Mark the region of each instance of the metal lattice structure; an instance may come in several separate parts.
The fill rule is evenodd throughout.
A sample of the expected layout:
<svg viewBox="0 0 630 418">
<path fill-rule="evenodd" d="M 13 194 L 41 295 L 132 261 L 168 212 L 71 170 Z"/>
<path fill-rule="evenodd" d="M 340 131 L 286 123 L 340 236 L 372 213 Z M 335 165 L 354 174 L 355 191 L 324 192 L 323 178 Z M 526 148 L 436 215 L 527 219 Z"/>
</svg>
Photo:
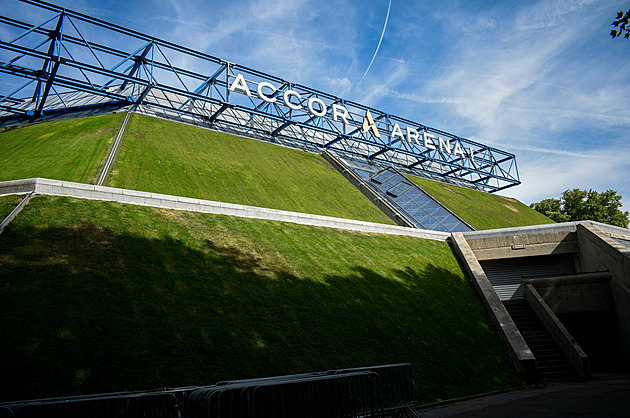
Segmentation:
<svg viewBox="0 0 630 418">
<path fill-rule="evenodd" d="M 492 192 L 520 184 L 515 156 L 509 153 L 301 85 L 94 18 L 41 1 L 23 0 L 21 7 L 35 7 L 51 16 L 39 23 L 26 22 L 0 15 L 0 69 L 0 126 L 25 122 L 73 112 L 126 110 L 139 111 L 268 140 L 356 156 L 401 168 L 405 171 Z"/>
</svg>

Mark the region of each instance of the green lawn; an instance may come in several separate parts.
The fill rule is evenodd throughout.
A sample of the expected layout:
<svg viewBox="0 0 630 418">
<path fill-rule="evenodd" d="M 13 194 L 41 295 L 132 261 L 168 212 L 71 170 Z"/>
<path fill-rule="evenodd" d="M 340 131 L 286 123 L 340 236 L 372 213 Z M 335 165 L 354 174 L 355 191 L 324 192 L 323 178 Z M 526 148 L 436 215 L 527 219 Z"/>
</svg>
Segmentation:
<svg viewBox="0 0 630 418">
<path fill-rule="evenodd" d="M 7 195 L 3 196 L 0 196 L 0 222 L 3 221 L 6 216 L 16 207 L 18 203 L 22 200 L 23 196 L 15 195 Z"/>
<path fill-rule="evenodd" d="M 494 194 L 479 191 L 418 177 L 408 176 L 417 184 L 432 196 L 477 230 L 513 227 L 553 223 L 553 221 L 526 205 L 514 199 Z"/>
<path fill-rule="evenodd" d="M 111 186 L 227 202 L 390 224 L 394 223 L 322 158 L 318 155 L 165 120 L 134 114 L 130 119 L 118 156 L 106 184 Z M 40 177 L 89 183 L 95 182 L 124 118 L 122 113 L 28 125 L 0 133 L 0 181 L 34 177 Z M 477 230 L 552 223 L 549 219 L 516 200 L 416 177 L 410 178 Z"/>
<path fill-rule="evenodd" d="M 118 159 L 107 185 L 117 187 L 226 202 L 383 223 L 394 223 L 319 155 L 191 126 L 141 115 L 133 115 L 129 121 Z"/>
<path fill-rule="evenodd" d="M 35 197 L 0 236 L 0 330 L 0 393 L 3 400 L 173 386 L 209 384 L 221 380 L 410 361 L 416 368 L 420 401 L 428 402 L 508 387 L 519 383 L 484 310 L 446 243 L 412 238 L 359 233 L 269 221 L 175 211 L 58 197 Z"/>
<path fill-rule="evenodd" d="M 124 114 L 110 114 L 104 115 L 64 120 L 28 125 L 5 131 L 0 133 L 0 181 L 38 177 L 87 183 L 96 182 L 100 167 L 105 161 L 108 150 L 123 122 Z"/>
</svg>

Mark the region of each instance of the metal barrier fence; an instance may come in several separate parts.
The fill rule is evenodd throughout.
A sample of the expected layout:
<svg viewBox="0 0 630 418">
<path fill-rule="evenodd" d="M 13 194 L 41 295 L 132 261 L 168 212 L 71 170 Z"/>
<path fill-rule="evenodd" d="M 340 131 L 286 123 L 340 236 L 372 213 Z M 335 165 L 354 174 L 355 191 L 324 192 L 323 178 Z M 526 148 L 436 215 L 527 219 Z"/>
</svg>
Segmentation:
<svg viewBox="0 0 630 418">
<path fill-rule="evenodd" d="M 207 418 L 306 417 L 310 418 L 331 417 L 381 417 L 385 415 L 397 417 L 407 416 L 418 417 L 415 408 L 415 385 L 411 364 L 404 363 L 361 368 L 346 369 L 244 380 L 225 381 L 206 387 L 186 387 L 153 391 L 113 393 L 61 398 L 44 399 L 0 404 L 0 417 L 55 418 L 111 417 L 138 418 L 143 417 L 172 418 Z"/>
<path fill-rule="evenodd" d="M 224 418 L 291 417 L 354 417 L 379 416 L 381 410 L 378 397 L 379 385 L 379 376 L 372 372 L 357 372 L 340 375 L 319 375 L 294 379 L 270 379 L 260 382 L 249 382 L 202 388 L 192 393 L 189 399 L 190 410 L 185 408 L 185 416 L 204 418 L 220 417 Z"/>
<path fill-rule="evenodd" d="M 396 364 L 359 368 L 336 370 L 329 372 L 334 374 L 348 373 L 360 371 L 371 371 L 379 375 L 381 385 L 380 390 L 381 404 L 385 412 L 393 411 L 397 415 L 402 415 L 417 416 L 414 407 L 416 400 L 416 387 L 413 375 L 413 370 L 411 365 L 407 363 Z"/>
<path fill-rule="evenodd" d="M 133 393 L 89 396 L 74 398 L 62 398 L 46 400 L 23 402 L 4 406 L 6 412 L 0 416 L 27 418 L 77 418 L 81 417 L 100 418 L 120 417 L 127 418 L 153 417 L 158 418 L 175 418 L 181 416 L 179 410 L 180 405 L 175 394 L 167 392 Z"/>
</svg>

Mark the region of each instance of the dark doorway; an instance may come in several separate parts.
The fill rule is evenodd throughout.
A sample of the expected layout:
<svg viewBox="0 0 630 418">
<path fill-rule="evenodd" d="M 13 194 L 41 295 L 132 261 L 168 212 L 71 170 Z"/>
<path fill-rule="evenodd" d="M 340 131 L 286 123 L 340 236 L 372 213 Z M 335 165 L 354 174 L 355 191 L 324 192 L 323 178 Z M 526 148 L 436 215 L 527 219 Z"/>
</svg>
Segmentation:
<svg viewBox="0 0 630 418">
<path fill-rule="evenodd" d="M 602 373 L 619 371 L 619 354 L 616 347 L 615 340 L 616 317 L 614 311 L 607 311 L 603 312 L 583 312 L 559 314 L 557 316 L 569 332 L 590 358 L 591 366 L 592 373 Z"/>
</svg>

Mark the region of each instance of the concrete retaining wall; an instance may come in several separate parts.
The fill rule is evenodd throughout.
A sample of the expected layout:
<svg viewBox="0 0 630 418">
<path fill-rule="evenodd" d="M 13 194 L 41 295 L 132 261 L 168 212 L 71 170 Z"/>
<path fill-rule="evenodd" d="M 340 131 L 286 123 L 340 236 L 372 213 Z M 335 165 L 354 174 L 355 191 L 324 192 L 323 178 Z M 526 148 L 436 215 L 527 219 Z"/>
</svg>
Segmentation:
<svg viewBox="0 0 630 418">
<path fill-rule="evenodd" d="M 485 306 L 501 337 L 506 343 L 510 356 L 516 367 L 522 374 L 526 381 L 533 381 L 536 373 L 536 364 L 534 356 L 514 322 L 493 288 L 485 273 L 467 242 L 462 233 L 454 233 L 451 238 L 454 249 L 459 259 L 463 261 L 466 272 L 471 279 L 474 286 L 480 295 Z"/>
<path fill-rule="evenodd" d="M 599 228 L 604 228 L 600 224 L 588 223 L 579 224 L 577 231 L 580 249 L 581 249 L 581 262 L 584 271 L 608 271 L 618 280 L 624 282 L 626 286 L 630 286 L 630 250 L 611 238 L 610 234 L 603 231 Z"/>
<path fill-rule="evenodd" d="M 623 367 L 626 371 L 630 371 L 630 287 L 618 280 L 614 279 L 611 282 L 611 289 L 616 309 L 616 316 L 615 339 L 618 343 L 616 345 L 616 357 L 620 359 Z"/>
<path fill-rule="evenodd" d="M 478 260 L 498 259 L 568 253 L 575 253 L 579 251 L 575 223 L 567 224 L 549 225 L 533 227 L 512 228 L 500 230 L 480 231 L 463 234 Z"/>
<path fill-rule="evenodd" d="M 556 314 L 584 312 L 591 312 L 614 311 L 615 307 L 610 283 L 612 278 L 611 273 L 590 273 L 579 275 L 525 280 L 522 284 L 532 284 L 540 295 L 553 311 Z"/>
<path fill-rule="evenodd" d="M 616 336 L 618 355 L 625 370 L 630 370 L 630 250 L 614 240 L 612 236 L 629 237 L 630 232 L 626 229 L 595 223 L 583 223 L 578 228 L 578 237 L 581 249 L 583 268 L 590 270 L 608 270 L 612 274 L 611 287 L 616 313 Z"/>
<path fill-rule="evenodd" d="M 573 368 L 583 377 L 591 377 L 590 361 L 586 354 L 573 338 L 537 290 L 533 285 L 532 281 L 524 281 L 524 287 L 523 292 L 527 302 L 565 355 L 569 360 Z"/>
<path fill-rule="evenodd" d="M 308 225 L 382 234 L 415 236 L 419 238 L 444 241 L 451 237 L 448 233 L 411 228 L 331 217 L 234 204 L 167 195 L 63 181 L 38 178 L 12 181 L 0 182 L 0 194 L 23 194 L 32 192 L 45 195 L 56 195 L 116 202 L 169 209 L 228 215 L 250 218 L 264 219 Z"/>
</svg>

